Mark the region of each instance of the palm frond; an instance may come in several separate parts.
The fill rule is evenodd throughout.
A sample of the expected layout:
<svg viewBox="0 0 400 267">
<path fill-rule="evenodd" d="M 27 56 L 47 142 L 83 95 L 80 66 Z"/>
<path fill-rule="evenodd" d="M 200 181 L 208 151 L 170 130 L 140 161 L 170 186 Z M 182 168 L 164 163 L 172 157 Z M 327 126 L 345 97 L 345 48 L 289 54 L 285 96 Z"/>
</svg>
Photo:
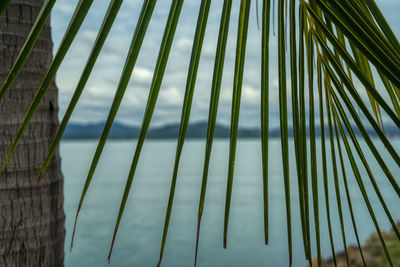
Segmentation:
<svg viewBox="0 0 400 267">
<path fill-rule="evenodd" d="M 154 110 L 157 100 L 164 74 L 175 33 L 183 3 L 183 1 L 175 0 L 171 3 L 171 6 L 167 22 L 165 27 L 163 39 L 161 44 L 157 61 L 151 86 L 144 116 L 135 152 L 127 179 L 118 214 L 116 222 L 108 259 L 110 261 L 111 256 L 116 236 L 129 194 L 138 162 L 140 157 L 141 150 L 143 146 Z"/>
<path fill-rule="evenodd" d="M 227 243 L 228 227 L 230 210 L 232 191 L 234 171 L 238 130 L 240 106 L 243 77 L 245 58 L 247 35 L 251 0 L 242 0 L 241 2 L 239 16 L 236 52 L 235 66 L 233 86 L 232 107 L 231 116 L 230 139 L 228 172 L 225 207 L 224 224 L 223 243 L 223 247 L 227 249 Z"/>
<path fill-rule="evenodd" d="M 365 169 L 379 203 L 400 241 L 400 233 L 396 227 L 395 218 L 385 202 L 385 196 L 366 155 L 370 152 L 396 194 L 400 200 L 399 180 L 393 176 L 391 169 L 400 168 L 400 155 L 385 133 L 384 126 L 389 123 L 400 129 L 400 43 L 385 17 L 374 0 L 289 0 L 278 0 L 275 18 L 275 1 L 263 0 L 261 26 L 261 64 L 260 77 L 262 177 L 264 232 L 265 245 L 269 240 L 269 160 L 268 156 L 271 100 L 270 61 L 270 23 L 277 23 L 278 84 L 280 137 L 281 143 L 289 265 L 293 262 L 292 224 L 300 223 L 305 257 L 312 265 L 313 251 L 316 247 L 318 266 L 322 265 L 322 242 L 329 242 L 335 264 L 337 264 L 330 201 L 335 201 L 338 209 L 341 237 L 344 247 L 348 245 L 341 188 L 343 183 L 350 216 L 363 264 L 369 264 L 361 248 L 359 233 L 348 182 L 351 178 L 345 164 L 348 159 L 355 179 L 378 235 L 389 264 L 393 264 L 360 171 Z M 159 94 L 183 4 L 183 0 L 173 0 L 164 30 L 140 131 L 117 217 L 110 248 L 109 261 L 124 211 Z M 158 265 L 160 265 L 164 253 L 172 210 L 180 160 L 189 123 L 194 92 L 203 43 L 205 37 L 211 0 L 201 0 L 186 83 L 169 198 L 167 206 Z M 245 66 L 246 45 L 250 14 L 251 0 L 241 0 L 240 4 L 236 47 L 230 131 L 230 142 L 223 233 L 223 248 L 227 246 L 228 229 L 232 194 L 243 80 L 246 73 Z M 140 52 L 157 0 L 144 0 L 141 11 L 109 113 L 88 172 L 78 206 L 71 245 L 74 239 L 76 222 L 124 95 Z M 222 81 L 232 6 L 232 0 L 224 0 L 221 15 L 218 40 L 216 49 L 210 99 L 204 164 L 198 210 L 195 261 L 197 265 L 201 220 L 204 209 L 208 177 Z M 93 0 L 80 0 L 50 67 L 39 88 L 25 116 L 5 158 L 0 173 L 6 171 L 7 164 L 44 97 L 90 9 Z M 123 0 L 112 0 L 73 95 L 41 169 L 39 179 L 44 175 L 61 140 L 70 118 L 83 92 L 121 6 Z M 27 39 L 9 73 L 3 82 L 0 91 L 0 101 L 2 101 L 26 62 L 57 0 L 46 0 Z M 291 193 L 295 189 L 298 193 L 300 222 L 292 222 Z M 320 211 L 322 207 L 326 209 L 329 236 L 329 240 L 322 240 Z M 289 145 L 290 125 L 293 129 L 294 163 L 289 161 L 291 153 Z M 295 188 L 291 187 L 289 169 L 295 165 L 297 184 Z M 321 160 L 317 160 L 318 124 L 320 129 Z M 5 12 L 10 0 L 0 2 L 0 15 Z M 330 200 L 329 181 L 333 181 L 335 196 Z M 323 186 L 324 201 L 320 201 L 319 186 L 322 182 Z M 387 154 L 394 161 L 393 167 L 384 159 Z M 346 261 L 350 264 L 349 257 L 345 249 Z M 329 160 L 332 164 L 332 173 L 328 167 Z M 371 135 L 368 128 L 372 128 L 375 139 Z M 367 144 L 361 148 L 360 140 Z M 314 230 L 315 241 L 310 238 Z"/>
<path fill-rule="evenodd" d="M 101 27 L 90 55 L 75 90 L 68 107 L 57 131 L 54 138 L 53 142 L 50 147 L 49 151 L 40 173 L 39 181 L 44 174 L 61 140 L 63 134 L 67 126 L 69 120 L 76 106 L 83 91 L 92 71 L 106 39 L 121 6 L 123 0 L 114 0 L 111 1 Z"/>
<path fill-rule="evenodd" d="M 200 196 L 198 211 L 198 221 L 196 238 L 195 261 L 195 266 L 197 265 L 198 247 L 199 247 L 200 229 L 202 216 L 204 209 L 209 167 L 211 154 L 217 115 L 218 107 L 222 78 L 224 62 L 226 52 L 226 48 L 229 26 L 230 17 L 232 6 L 232 0 L 225 0 L 222 12 L 219 33 L 218 41 L 215 59 L 211 92 L 209 112 L 207 132 L 205 155 Z"/>
<path fill-rule="evenodd" d="M 112 125 L 129 82 L 135 64 L 154 9 L 155 3 L 154 1 L 144 1 L 141 12 L 126 60 L 124 69 L 123 69 L 118 87 L 115 93 L 114 99 L 112 104 L 103 130 L 92 161 L 87 176 L 77 209 L 71 241 L 71 247 L 72 249 L 75 233 L 77 220 L 88 189 L 93 177 L 96 168 L 104 147 Z M 81 79 L 74 94 L 71 104 L 67 110 L 63 120 L 57 133 L 55 139 L 59 137 L 58 142 L 62 134 L 59 129 L 65 130 L 61 127 L 67 124 L 64 120 L 68 120 L 79 97 L 83 90 L 92 68 L 104 42 L 111 25 L 110 22 L 114 20 L 119 8 L 121 4 L 120 0 L 111 2 L 101 30 L 93 49 L 93 53 L 89 59 Z M 53 142 L 52 148 L 55 149 L 56 144 Z M 42 169 L 42 176 L 44 173 L 44 169 Z"/>
<path fill-rule="evenodd" d="M 261 129 L 262 153 L 263 183 L 264 217 L 264 234 L 265 244 L 268 244 L 269 234 L 268 198 L 268 158 L 269 124 L 269 46 L 270 24 L 271 4 L 271 0 L 267 0 L 263 2 L 262 31 L 262 48 L 261 79 Z M 294 12 L 294 1 L 291 1 L 291 13 Z M 296 67 L 296 63 L 294 62 L 294 70 Z M 291 47 L 296 45 L 292 43 Z M 295 40 L 295 36 L 291 41 Z M 295 52 L 295 48 L 291 50 Z"/>
<path fill-rule="evenodd" d="M 4 11 L 5 11 L 11 0 L 5 0 L 1 2 L 0 5 L 0 15 L 2 15 Z"/>
<path fill-rule="evenodd" d="M 161 243 L 160 256 L 158 266 L 160 266 L 165 246 L 172 209 L 176 183 L 178 174 L 179 163 L 189 123 L 190 114 L 194 92 L 198 68 L 207 23 L 211 0 L 203 0 L 201 3 L 193 45 L 191 58 L 187 78 L 184 100 L 182 110 L 181 121 L 176 152 L 175 161 L 169 197 L 167 209 L 164 226 L 163 235 Z"/>
<path fill-rule="evenodd" d="M 13 66 L 3 84 L 0 90 L 0 102 L 4 97 L 4 96 L 22 68 L 24 64 L 29 56 L 47 20 L 56 1 L 57 0 L 47 0 L 43 5 L 41 10 L 35 22 L 30 33 Z M 10 1 L 11 0 L 7 0 L 2 2 L 0 8 L 0 16 L 6 8 Z"/>
<path fill-rule="evenodd" d="M 0 173 L 4 171 L 9 160 L 17 145 L 22 137 L 23 134 L 37 110 L 53 80 L 59 67 L 61 64 L 88 12 L 93 0 L 81 0 L 77 5 L 72 18 L 61 43 L 47 72 L 27 112 L 15 137 L 1 169 Z M 23 53 L 21 57 L 21 62 L 17 61 L 17 65 L 13 68 L 17 72 L 21 69 L 23 64 L 28 56 L 49 14 L 53 4 L 50 1 L 48 9 L 43 10 L 43 18 L 40 18 L 38 22 L 38 29 L 32 33 L 32 41 L 29 37 L 26 46 L 26 52 Z M 6 79 L 4 90 L 8 90 L 9 84 Z M 11 80 L 14 78 L 15 74 L 10 74 Z"/>
</svg>

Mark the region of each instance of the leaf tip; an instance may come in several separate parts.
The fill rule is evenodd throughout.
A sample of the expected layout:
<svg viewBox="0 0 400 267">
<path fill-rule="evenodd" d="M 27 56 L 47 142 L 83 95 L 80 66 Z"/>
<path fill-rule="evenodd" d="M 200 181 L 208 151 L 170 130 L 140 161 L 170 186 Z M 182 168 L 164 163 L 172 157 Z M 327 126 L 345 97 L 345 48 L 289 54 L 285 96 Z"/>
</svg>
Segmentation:
<svg viewBox="0 0 400 267">
<path fill-rule="evenodd" d="M 197 265 L 198 248 L 199 242 L 199 237 L 201 221 L 202 213 L 201 211 L 198 216 L 198 221 L 197 230 L 196 239 L 195 254 L 195 258 L 194 267 L 198 266 Z"/>
<path fill-rule="evenodd" d="M 74 239 L 76 231 L 77 220 L 79 215 L 81 206 L 79 204 L 76 214 L 74 224 L 71 240 L 70 247 L 70 252 L 72 251 Z"/>
<path fill-rule="evenodd" d="M 8 155 L 2 166 L 0 170 L 0 178 L 2 175 L 5 171 L 9 158 L 9 157 Z"/>
<path fill-rule="evenodd" d="M 110 249 L 109 254 L 107 259 L 109 264 L 110 264 L 110 260 L 113 249 L 114 244 L 116 236 L 117 229 L 116 231 L 115 229 L 113 236 Z"/>
<path fill-rule="evenodd" d="M 157 267 L 160 267 L 161 265 L 161 263 L 163 255 L 164 254 L 160 253 L 159 262 L 158 260 Z"/>
</svg>

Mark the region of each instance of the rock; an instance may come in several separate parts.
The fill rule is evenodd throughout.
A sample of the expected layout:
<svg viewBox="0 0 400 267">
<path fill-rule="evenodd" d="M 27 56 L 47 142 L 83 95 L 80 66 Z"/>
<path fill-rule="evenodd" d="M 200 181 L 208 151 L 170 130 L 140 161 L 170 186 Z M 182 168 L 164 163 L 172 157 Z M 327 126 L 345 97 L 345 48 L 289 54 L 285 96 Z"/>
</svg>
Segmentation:
<svg viewBox="0 0 400 267">
<path fill-rule="evenodd" d="M 362 247 L 362 251 L 365 261 L 368 266 L 390 266 L 382 246 L 378 233 L 375 232 L 367 239 Z M 382 236 L 389 251 L 394 266 L 400 266 L 400 242 L 395 233 L 394 230 L 388 232 L 382 231 Z M 350 246 L 346 249 L 349 260 L 351 266 L 360 267 L 364 266 L 360 251 L 357 246 Z M 337 253 L 335 257 L 337 262 L 337 267 L 347 266 L 346 255 L 344 251 Z M 321 265 L 325 267 L 335 266 L 333 257 L 328 259 L 324 259 Z M 318 266 L 318 262 L 316 258 L 312 262 L 313 266 Z M 400 228 L 400 220 L 396 225 L 399 230 Z"/>
</svg>

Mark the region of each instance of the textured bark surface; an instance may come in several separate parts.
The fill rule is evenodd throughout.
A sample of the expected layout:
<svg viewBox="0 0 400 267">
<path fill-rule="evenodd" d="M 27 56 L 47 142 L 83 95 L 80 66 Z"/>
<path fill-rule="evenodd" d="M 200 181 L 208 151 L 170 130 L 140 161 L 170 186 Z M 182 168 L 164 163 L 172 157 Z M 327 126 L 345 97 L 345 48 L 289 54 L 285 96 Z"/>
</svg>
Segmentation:
<svg viewBox="0 0 400 267">
<path fill-rule="evenodd" d="M 0 178 L 0 266 L 63 266 L 64 255 L 65 217 L 63 209 L 63 178 L 60 168 L 60 158 L 58 150 L 41 183 L 36 183 L 40 169 L 58 125 L 58 102 L 56 85 L 53 83 L 7 166 L 6 170 Z M 49 21 L 44 28 L 27 62 L 0 105 L 0 160 L 2 164 L 15 134 L 52 60 L 52 45 Z M 6 11 L 0 18 L 0 83 L 4 81 L 26 39 L 44 0 L 12 0 L 10 5 Z"/>
</svg>

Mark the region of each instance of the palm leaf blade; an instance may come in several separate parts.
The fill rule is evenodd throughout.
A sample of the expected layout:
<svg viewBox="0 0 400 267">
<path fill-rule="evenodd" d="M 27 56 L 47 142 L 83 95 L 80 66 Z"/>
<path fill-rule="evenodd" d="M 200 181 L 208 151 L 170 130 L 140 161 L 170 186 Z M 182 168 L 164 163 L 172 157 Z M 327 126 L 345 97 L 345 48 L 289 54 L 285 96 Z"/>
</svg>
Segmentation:
<svg viewBox="0 0 400 267">
<path fill-rule="evenodd" d="M 180 159 L 189 122 L 190 114 L 192 103 L 200 57 L 207 23 L 211 0 L 203 0 L 201 3 L 193 45 L 186 86 L 180 126 L 177 146 L 172 180 L 164 226 L 160 252 L 160 257 L 157 265 L 160 266 L 165 246 L 167 236 L 174 197 Z"/>
<path fill-rule="evenodd" d="M 4 11 L 5 11 L 9 4 L 11 0 L 5 0 L 1 2 L 0 5 L 0 14 L 1 16 Z"/>
<path fill-rule="evenodd" d="M 261 80 L 261 130 L 262 152 L 263 184 L 264 218 L 264 234 L 265 244 L 268 244 L 268 239 L 269 233 L 268 226 L 269 222 L 268 217 L 268 151 L 269 129 L 269 46 L 270 24 L 270 11 L 271 7 L 270 0 L 266 0 L 268 1 L 263 1 L 262 34 L 262 47 Z"/>
<path fill-rule="evenodd" d="M 54 0 L 47 0 L 44 4 L 27 39 L 24 44 L 14 64 L 2 86 L 0 90 L 0 102 L 1 102 L 12 83 L 22 68 L 24 64 L 29 56 L 47 20 L 56 1 Z M 7 0 L 0 4 L 0 16 L 7 7 L 10 0 Z"/>
<path fill-rule="evenodd" d="M 225 0 L 222 12 L 220 26 L 217 48 L 214 66 L 212 85 L 210 101 L 209 114 L 207 132 L 206 146 L 201 188 L 198 211 L 198 218 L 196 239 L 195 258 L 195 267 L 197 264 L 197 259 L 199 243 L 199 238 L 202 214 L 203 214 L 206 191 L 207 185 L 208 173 L 215 127 L 221 86 L 224 63 L 229 26 L 232 4 L 232 0 Z"/>
<path fill-rule="evenodd" d="M 93 158 L 91 163 L 81 195 L 78 206 L 75 218 L 74 227 L 71 240 L 71 249 L 73 244 L 75 233 L 77 220 L 87 192 L 93 177 L 96 168 L 110 131 L 111 128 L 129 81 L 138 56 L 149 23 L 153 12 L 156 1 L 147 0 L 143 4 L 141 12 L 128 54 L 123 72 L 122 72 L 119 84 L 117 89 L 103 130 L 100 138 Z M 117 5 L 114 7 L 119 9 L 120 3 L 110 3 L 110 12 L 113 4 Z M 84 78 L 83 83 L 79 90 L 83 90 L 84 84 L 88 80 Z M 78 92 L 78 94 L 82 92 Z"/>
<path fill-rule="evenodd" d="M 106 39 L 113 23 L 117 15 L 123 0 L 114 0 L 111 1 L 105 17 L 91 52 L 76 88 L 66 111 L 54 138 L 49 150 L 48 154 L 40 172 L 40 176 L 39 181 L 44 174 L 54 154 L 56 149 L 60 142 L 63 134 L 74 109 L 83 91 L 88 80 Z"/>
<path fill-rule="evenodd" d="M 227 241 L 229 217 L 233 180 L 237 139 L 240 105 L 243 76 L 246 46 L 250 6 L 251 0 L 242 0 L 240 7 L 236 52 L 235 67 L 233 86 L 232 106 L 231 121 L 230 136 L 229 159 L 228 173 L 225 206 L 224 226 L 223 241 L 223 247 L 227 248 Z"/>
<path fill-rule="evenodd" d="M 74 13 L 64 37 L 49 69 L 29 108 L 11 145 L 2 167 L 0 173 L 4 171 L 8 162 L 10 158 L 21 138 L 30 121 L 34 115 L 52 82 L 61 63 L 72 43 L 93 1 L 94 0 L 80 0 L 74 12 Z"/>
<path fill-rule="evenodd" d="M 171 6 L 167 22 L 164 31 L 163 39 L 161 45 L 155 69 L 144 116 L 135 151 L 130 170 L 128 175 L 117 218 L 108 258 L 109 262 L 110 260 L 116 236 L 120 223 L 126 204 L 132 184 L 137 165 L 140 157 L 141 150 L 143 146 L 154 110 L 166 67 L 173 39 L 183 3 L 183 1 L 175 0 L 171 4 Z"/>
<path fill-rule="evenodd" d="M 283 170 L 285 194 L 287 224 L 288 240 L 289 262 L 290 267 L 292 263 L 292 236 L 291 225 L 290 190 L 289 163 L 288 150 L 287 107 L 286 100 L 287 102 L 286 73 L 286 64 L 284 26 L 284 1 L 280 0 L 278 4 L 278 34 L 279 74 L 279 95 L 280 117 L 281 140 L 282 152 L 282 158 Z"/>
</svg>

